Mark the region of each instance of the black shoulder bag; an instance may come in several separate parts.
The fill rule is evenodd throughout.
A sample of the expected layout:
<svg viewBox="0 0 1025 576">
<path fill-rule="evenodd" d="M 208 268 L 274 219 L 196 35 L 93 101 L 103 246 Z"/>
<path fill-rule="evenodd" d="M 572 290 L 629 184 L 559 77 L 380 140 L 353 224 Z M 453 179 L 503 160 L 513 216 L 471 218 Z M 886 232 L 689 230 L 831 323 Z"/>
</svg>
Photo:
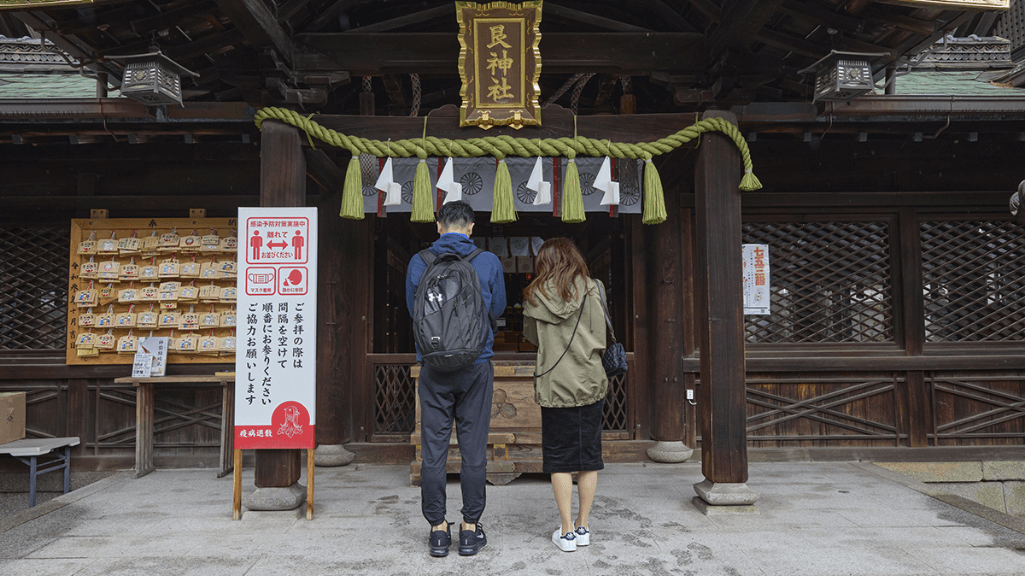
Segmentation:
<svg viewBox="0 0 1025 576">
<path fill-rule="evenodd" d="M 613 328 L 607 306 L 604 290 L 602 285 L 598 283 L 599 290 L 601 297 L 601 302 L 608 330 L 612 340 L 612 344 L 608 346 L 602 356 L 602 364 L 607 376 L 610 378 L 625 373 L 628 368 L 625 350 L 622 344 L 617 342 L 615 337 Z"/>
</svg>

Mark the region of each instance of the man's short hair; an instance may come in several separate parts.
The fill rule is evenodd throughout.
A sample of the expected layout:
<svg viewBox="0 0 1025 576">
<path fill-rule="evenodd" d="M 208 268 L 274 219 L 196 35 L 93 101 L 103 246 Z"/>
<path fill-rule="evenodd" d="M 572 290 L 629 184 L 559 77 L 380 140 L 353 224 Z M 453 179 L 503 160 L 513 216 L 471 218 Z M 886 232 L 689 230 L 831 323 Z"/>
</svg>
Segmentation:
<svg viewBox="0 0 1025 576">
<path fill-rule="evenodd" d="M 443 229 L 454 229 L 452 228 L 464 229 L 474 222 L 474 212 L 471 206 L 465 201 L 460 200 L 443 204 L 438 213 L 437 220 Z"/>
</svg>

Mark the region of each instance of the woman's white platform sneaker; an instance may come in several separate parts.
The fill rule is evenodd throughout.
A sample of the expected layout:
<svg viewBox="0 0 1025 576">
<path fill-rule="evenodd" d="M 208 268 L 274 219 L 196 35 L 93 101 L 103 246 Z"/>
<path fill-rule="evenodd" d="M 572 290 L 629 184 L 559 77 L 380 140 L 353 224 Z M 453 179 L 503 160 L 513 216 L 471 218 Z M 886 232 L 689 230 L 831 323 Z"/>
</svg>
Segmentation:
<svg viewBox="0 0 1025 576">
<path fill-rule="evenodd" d="M 552 542 L 564 552 L 569 552 L 576 551 L 578 544 L 576 534 L 573 532 L 568 532 L 564 534 L 560 533 L 561 528 L 557 528 L 552 535 Z"/>
</svg>

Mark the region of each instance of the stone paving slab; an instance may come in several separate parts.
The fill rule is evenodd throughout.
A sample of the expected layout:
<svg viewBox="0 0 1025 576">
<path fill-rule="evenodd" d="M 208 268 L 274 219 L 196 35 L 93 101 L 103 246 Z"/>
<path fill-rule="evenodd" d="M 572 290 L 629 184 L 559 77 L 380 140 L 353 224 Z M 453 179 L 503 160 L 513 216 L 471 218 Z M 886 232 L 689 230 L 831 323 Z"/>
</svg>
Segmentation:
<svg viewBox="0 0 1025 576">
<path fill-rule="evenodd" d="M 548 477 L 526 474 L 506 486 L 487 488 L 488 506 L 483 520 L 490 543 L 475 557 L 458 557 L 456 545 L 447 558 L 430 558 L 425 551 L 428 528 L 420 512 L 420 489 L 408 486 L 408 466 L 363 465 L 358 462 L 346 467 L 317 469 L 315 519 L 307 521 L 302 510 L 283 512 L 245 512 L 241 521 L 231 520 L 231 477 L 217 479 L 211 470 L 159 470 L 138 480 L 123 474 L 84 495 L 68 494 L 46 504 L 51 509 L 24 521 L 0 522 L 0 574 L 64 575 L 171 575 L 252 576 L 298 574 L 305 576 L 526 574 L 786 576 L 1020 574 L 1025 563 L 1025 533 L 1013 522 L 995 523 L 950 499 L 948 504 L 865 463 L 751 463 L 748 486 L 761 495 L 757 515 L 705 516 L 692 505 L 693 484 L 702 480 L 700 464 L 612 464 L 599 474 L 598 494 L 591 515 L 592 545 L 569 554 L 558 551 L 548 538 L 559 522 Z M 451 476 L 448 488 L 448 520 L 458 522 L 461 502 L 457 477 Z M 243 492 L 254 491 L 252 470 L 243 472 Z"/>
</svg>

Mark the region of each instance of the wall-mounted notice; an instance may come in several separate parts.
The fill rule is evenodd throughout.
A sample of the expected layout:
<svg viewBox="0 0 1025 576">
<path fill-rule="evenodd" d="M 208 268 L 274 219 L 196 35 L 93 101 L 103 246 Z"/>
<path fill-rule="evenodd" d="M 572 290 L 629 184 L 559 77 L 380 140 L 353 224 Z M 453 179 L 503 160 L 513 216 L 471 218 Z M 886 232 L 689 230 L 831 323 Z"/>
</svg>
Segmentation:
<svg viewBox="0 0 1025 576">
<path fill-rule="evenodd" d="M 770 315 L 770 273 L 768 244 L 743 244 L 743 279 L 744 315 Z"/>
<path fill-rule="evenodd" d="M 315 424 L 317 217 L 317 208 L 239 208 L 239 244 L 238 338 L 236 352 L 235 447 L 241 449 L 315 448 Z"/>
</svg>

